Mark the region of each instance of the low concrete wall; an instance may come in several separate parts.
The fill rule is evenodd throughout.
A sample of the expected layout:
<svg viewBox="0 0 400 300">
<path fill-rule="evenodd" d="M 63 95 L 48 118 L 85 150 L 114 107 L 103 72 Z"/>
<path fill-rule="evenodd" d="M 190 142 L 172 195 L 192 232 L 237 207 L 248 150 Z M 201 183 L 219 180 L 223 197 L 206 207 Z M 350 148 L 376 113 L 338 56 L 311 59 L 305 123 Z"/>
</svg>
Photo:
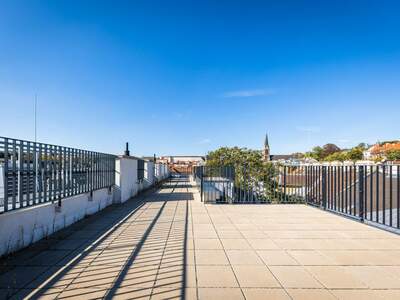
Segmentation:
<svg viewBox="0 0 400 300">
<path fill-rule="evenodd" d="M 121 156 L 116 159 L 115 185 L 110 192 L 108 188 L 94 191 L 91 198 L 89 193 L 86 193 L 63 199 L 61 208 L 56 204 L 50 203 L 8 212 L 0 215 L 0 256 L 10 253 L 23 248 L 51 234 L 80 220 L 86 216 L 97 212 L 114 203 L 122 203 L 138 194 L 141 190 L 149 188 L 157 182 L 169 177 L 169 174 L 167 166 L 159 164 L 154 165 L 154 161 L 145 161 L 145 178 L 139 182 L 138 177 L 138 158 L 127 156 Z"/>
<path fill-rule="evenodd" d="M 88 215 L 93 214 L 112 204 L 113 196 L 113 192 L 109 192 L 108 188 L 94 191 L 92 197 L 87 193 L 63 199 L 61 207 L 57 207 L 57 204 L 49 203 L 41 205 L 8 212 L 0 216 L 0 256 L 10 253 L 25 247 L 59 230 L 72 224 Z"/>
<path fill-rule="evenodd" d="M 138 162 L 137 158 L 133 157 L 125 156 L 121 156 L 116 159 L 116 173 L 115 184 L 116 194 L 114 198 L 114 203 L 122 203 L 135 196 L 140 190 L 138 179 Z"/>
</svg>

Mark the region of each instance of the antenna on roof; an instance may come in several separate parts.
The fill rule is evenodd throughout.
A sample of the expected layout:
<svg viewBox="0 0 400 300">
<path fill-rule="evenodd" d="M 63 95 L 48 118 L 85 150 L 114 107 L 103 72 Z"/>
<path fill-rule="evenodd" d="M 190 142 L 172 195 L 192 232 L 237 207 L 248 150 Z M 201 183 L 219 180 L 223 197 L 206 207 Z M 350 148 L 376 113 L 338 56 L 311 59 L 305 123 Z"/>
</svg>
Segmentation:
<svg viewBox="0 0 400 300">
<path fill-rule="evenodd" d="M 37 94 L 35 94 L 34 105 L 34 140 L 36 144 L 37 141 Z"/>
</svg>

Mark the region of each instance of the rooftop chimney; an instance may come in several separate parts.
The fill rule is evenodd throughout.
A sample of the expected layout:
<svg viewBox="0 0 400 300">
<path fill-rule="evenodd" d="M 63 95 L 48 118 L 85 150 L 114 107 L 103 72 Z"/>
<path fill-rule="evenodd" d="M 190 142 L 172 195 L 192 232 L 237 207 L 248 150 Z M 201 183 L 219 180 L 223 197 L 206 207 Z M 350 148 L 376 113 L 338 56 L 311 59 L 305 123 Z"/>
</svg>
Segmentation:
<svg viewBox="0 0 400 300">
<path fill-rule="evenodd" d="M 126 148 L 124 154 L 126 156 L 130 156 L 129 147 L 129 145 L 127 141 L 126 143 Z"/>
</svg>

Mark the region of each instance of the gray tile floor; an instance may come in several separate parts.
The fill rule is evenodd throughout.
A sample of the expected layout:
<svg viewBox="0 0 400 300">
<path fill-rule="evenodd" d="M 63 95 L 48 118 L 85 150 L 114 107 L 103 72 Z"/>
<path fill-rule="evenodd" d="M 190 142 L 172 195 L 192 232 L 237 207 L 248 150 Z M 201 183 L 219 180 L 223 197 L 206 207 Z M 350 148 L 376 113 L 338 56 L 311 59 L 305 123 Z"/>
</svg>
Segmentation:
<svg viewBox="0 0 400 300">
<path fill-rule="evenodd" d="M 176 179 L 163 185 L 161 189 L 129 201 L 123 205 L 112 207 L 71 227 L 67 230 L 6 260 L 1 260 L 0 272 L 0 298 L 69 299 L 222 299 L 400 299 L 400 237 L 314 208 L 302 205 L 205 205 L 200 202 L 197 190 L 187 181 Z"/>
</svg>

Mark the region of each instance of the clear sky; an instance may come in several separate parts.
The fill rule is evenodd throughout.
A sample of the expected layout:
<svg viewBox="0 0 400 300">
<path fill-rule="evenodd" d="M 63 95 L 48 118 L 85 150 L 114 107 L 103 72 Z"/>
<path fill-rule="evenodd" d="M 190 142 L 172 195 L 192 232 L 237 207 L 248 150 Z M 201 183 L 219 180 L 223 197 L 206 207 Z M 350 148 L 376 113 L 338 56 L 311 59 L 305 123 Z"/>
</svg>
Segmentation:
<svg viewBox="0 0 400 300">
<path fill-rule="evenodd" d="M 340 1 L 107 1 L 2 1 L 0 5 L 0 135 L 32 140 L 34 136 L 34 95 L 38 94 L 38 141 L 113 153 L 121 153 L 127 140 L 132 144 L 132 152 L 139 155 L 166 154 L 201 154 L 221 146 L 243 146 L 251 148 L 261 148 L 267 130 L 273 155 L 307 150 L 313 146 L 331 142 L 346 148 L 358 143 L 400 138 L 400 1 Z"/>
</svg>

